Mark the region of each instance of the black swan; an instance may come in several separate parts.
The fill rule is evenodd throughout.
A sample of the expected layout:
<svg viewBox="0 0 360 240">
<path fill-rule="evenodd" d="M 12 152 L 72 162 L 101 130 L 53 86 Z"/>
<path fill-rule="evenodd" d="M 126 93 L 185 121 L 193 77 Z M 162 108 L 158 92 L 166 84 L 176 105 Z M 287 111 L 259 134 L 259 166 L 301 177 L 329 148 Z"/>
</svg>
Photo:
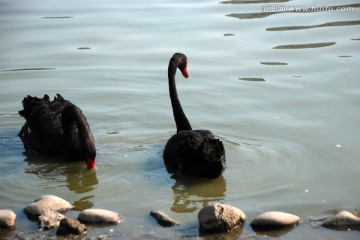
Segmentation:
<svg viewBox="0 0 360 240">
<path fill-rule="evenodd" d="M 41 98 L 26 96 L 22 102 L 24 110 L 18 111 L 20 115 L 27 120 L 19 133 L 19 136 L 23 142 L 26 150 L 52 156 L 65 158 L 71 160 L 85 160 L 89 170 L 94 169 L 96 164 L 96 156 L 95 141 L 85 117 L 79 108 L 69 101 L 64 99 L 59 93 L 51 102 L 49 96 L 45 95 Z"/>
<path fill-rule="evenodd" d="M 212 178 L 218 177 L 222 172 L 225 167 L 225 150 L 222 142 L 218 139 L 216 139 L 212 132 L 208 130 L 193 130 L 183 110 L 177 94 L 175 79 L 176 71 L 178 67 L 186 79 L 189 75 L 187 69 L 187 57 L 181 53 L 175 53 L 170 60 L 168 69 L 169 91 L 174 117 L 177 129 L 177 133 L 170 138 L 167 143 L 164 150 L 163 157 L 167 168 L 170 173 L 189 173 L 199 177 Z"/>
</svg>

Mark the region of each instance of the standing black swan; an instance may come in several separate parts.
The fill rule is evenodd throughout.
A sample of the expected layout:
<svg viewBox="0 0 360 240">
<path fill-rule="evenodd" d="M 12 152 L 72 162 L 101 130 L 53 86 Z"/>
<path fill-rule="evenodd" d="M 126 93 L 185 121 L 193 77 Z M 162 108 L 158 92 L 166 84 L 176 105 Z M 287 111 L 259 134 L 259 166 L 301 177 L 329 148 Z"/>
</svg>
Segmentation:
<svg viewBox="0 0 360 240">
<path fill-rule="evenodd" d="M 187 69 L 187 57 L 181 53 L 175 53 L 170 60 L 168 70 L 169 90 L 173 113 L 177 129 L 177 133 L 170 138 L 167 143 L 164 150 L 163 157 L 167 168 L 169 172 L 191 173 L 192 174 L 200 177 L 211 178 L 215 178 L 220 175 L 225 167 L 225 150 L 222 142 L 218 139 L 216 139 L 212 132 L 208 130 L 193 130 L 183 110 L 177 94 L 175 79 L 176 71 L 178 67 L 186 79 L 189 75 Z"/>
<path fill-rule="evenodd" d="M 61 157 L 71 160 L 85 160 L 89 170 L 94 169 L 96 164 L 96 152 L 94 138 L 85 117 L 80 109 L 69 101 L 64 99 L 59 93 L 51 102 L 49 96 L 45 95 L 41 98 L 26 96 L 22 102 L 24 110 L 18 111 L 20 115 L 26 119 L 26 121 L 19 134 L 24 144 L 25 149 L 31 151 L 52 156 Z"/>
</svg>

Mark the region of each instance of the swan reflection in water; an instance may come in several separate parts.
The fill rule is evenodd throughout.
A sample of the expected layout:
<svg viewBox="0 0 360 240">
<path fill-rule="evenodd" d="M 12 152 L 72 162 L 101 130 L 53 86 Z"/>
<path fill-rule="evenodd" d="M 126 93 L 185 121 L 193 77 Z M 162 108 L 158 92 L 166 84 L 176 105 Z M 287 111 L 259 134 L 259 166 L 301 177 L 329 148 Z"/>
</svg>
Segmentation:
<svg viewBox="0 0 360 240">
<path fill-rule="evenodd" d="M 172 177 L 175 181 L 174 185 L 171 187 L 173 191 L 173 196 L 174 202 L 171 208 L 172 211 L 179 213 L 194 212 L 200 208 L 207 205 L 212 202 L 220 202 L 224 200 L 226 189 L 226 182 L 223 176 L 221 174 L 218 178 L 212 179 L 200 178 L 192 176 L 181 175 L 173 175 Z"/>
<path fill-rule="evenodd" d="M 61 159 L 50 157 L 28 152 L 24 152 L 25 160 L 29 165 L 25 168 L 25 173 L 38 175 L 36 176 L 43 180 L 43 189 L 48 189 L 65 186 L 71 191 L 77 194 L 89 193 L 96 189 L 96 185 L 99 183 L 96 175 L 96 171 L 90 171 L 84 167 L 83 161 L 77 162 L 67 162 Z M 93 204 L 90 200 L 96 195 L 88 195 L 83 196 L 78 200 L 73 203 L 76 209 L 81 210 L 93 207 Z M 50 190 L 48 194 L 52 194 Z"/>
</svg>

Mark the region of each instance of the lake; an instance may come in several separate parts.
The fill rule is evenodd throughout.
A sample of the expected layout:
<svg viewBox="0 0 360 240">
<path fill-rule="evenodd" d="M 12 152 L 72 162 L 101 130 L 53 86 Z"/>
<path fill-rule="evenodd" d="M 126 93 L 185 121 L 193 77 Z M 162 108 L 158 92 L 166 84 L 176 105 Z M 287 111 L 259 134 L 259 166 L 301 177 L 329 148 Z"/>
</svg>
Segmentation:
<svg viewBox="0 0 360 240">
<path fill-rule="evenodd" d="M 254 232 L 250 225 L 251 219 L 266 211 L 282 211 L 300 216 L 303 220 L 296 228 L 273 237 L 284 239 L 359 239 L 359 230 L 337 231 L 317 226 L 316 222 L 343 210 L 359 210 L 360 188 L 359 182 L 360 102 L 359 68 L 360 52 L 360 4 L 356 0 L 342 1 L 257 0 L 241 1 L 184 0 L 128 1 L 39 1 L 0 0 L 0 178 L 0 209 L 12 209 L 17 215 L 16 232 L 37 231 L 38 222 L 28 220 L 22 209 L 40 196 L 47 194 L 57 195 L 76 205 L 78 209 L 69 211 L 66 216 L 76 218 L 80 210 L 90 208 L 102 208 L 118 212 L 126 219 L 122 224 L 89 229 L 88 235 L 107 235 L 117 239 L 215 239 L 220 237 L 234 239 L 264 239 L 269 237 Z M 53 158 L 25 152 L 21 141 L 17 135 L 25 121 L 17 112 L 22 109 L 21 101 L 26 95 L 42 96 L 47 93 L 52 99 L 58 93 L 81 108 L 87 118 L 96 141 L 98 163 L 96 172 L 89 172 L 83 162 L 66 163 Z M 190 77 L 185 80 L 178 72 L 177 87 L 182 106 L 194 129 L 210 129 L 224 142 L 227 158 L 227 167 L 221 177 L 210 180 L 187 177 L 174 179 L 164 166 L 162 154 L 166 142 L 176 131 L 168 91 L 167 68 L 170 57 L 176 52 L 187 54 Z M 242 210 L 249 218 L 244 227 L 233 232 L 205 237 L 199 233 L 197 214 L 202 207 L 215 202 L 227 203 Z M 160 227 L 149 214 L 151 210 L 161 210 L 182 223 L 178 226 L 169 228 Z"/>
</svg>

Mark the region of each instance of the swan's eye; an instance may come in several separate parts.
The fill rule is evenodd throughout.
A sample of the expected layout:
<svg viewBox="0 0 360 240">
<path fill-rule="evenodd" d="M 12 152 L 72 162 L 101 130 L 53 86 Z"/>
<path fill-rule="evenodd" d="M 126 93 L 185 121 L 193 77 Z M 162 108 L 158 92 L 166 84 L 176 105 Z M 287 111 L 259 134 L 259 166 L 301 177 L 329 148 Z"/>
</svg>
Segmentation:
<svg viewBox="0 0 360 240">
<path fill-rule="evenodd" d="M 182 62 L 178 64 L 178 68 L 182 71 L 187 67 L 187 63 L 186 62 Z"/>
</svg>

